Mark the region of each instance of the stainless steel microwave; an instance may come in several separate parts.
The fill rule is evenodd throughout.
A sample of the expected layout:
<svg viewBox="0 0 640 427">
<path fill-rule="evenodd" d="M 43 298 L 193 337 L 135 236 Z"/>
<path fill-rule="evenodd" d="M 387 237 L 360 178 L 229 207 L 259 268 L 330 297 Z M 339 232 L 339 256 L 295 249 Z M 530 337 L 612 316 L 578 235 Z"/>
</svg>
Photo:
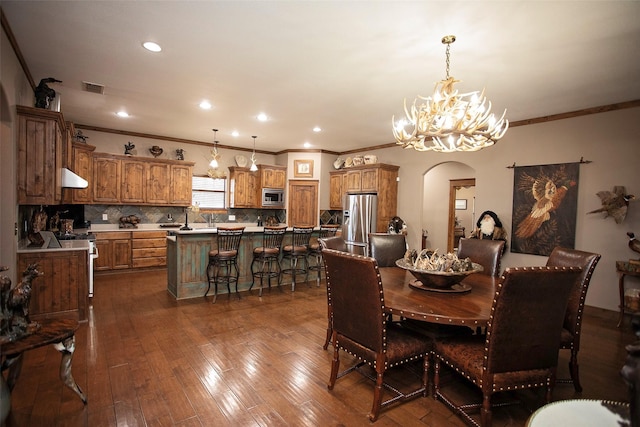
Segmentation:
<svg viewBox="0 0 640 427">
<path fill-rule="evenodd" d="M 262 196 L 261 203 L 262 207 L 284 207 L 284 189 L 280 189 L 262 188 Z"/>
</svg>

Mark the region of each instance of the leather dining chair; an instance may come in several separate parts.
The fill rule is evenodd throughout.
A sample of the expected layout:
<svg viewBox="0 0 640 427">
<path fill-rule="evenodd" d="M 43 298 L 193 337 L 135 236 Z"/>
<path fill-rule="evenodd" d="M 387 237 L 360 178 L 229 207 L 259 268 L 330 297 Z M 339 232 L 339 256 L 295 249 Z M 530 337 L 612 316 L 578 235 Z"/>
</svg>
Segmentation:
<svg viewBox="0 0 640 427">
<path fill-rule="evenodd" d="M 322 251 L 329 249 L 337 250 L 343 252 L 350 252 L 347 245 L 345 240 L 340 236 L 335 236 L 331 237 L 327 237 L 318 239 L 320 246 Z M 327 349 L 331 339 L 333 329 L 332 326 L 333 319 L 331 301 L 331 296 L 330 289 L 327 289 L 327 295 L 328 323 L 326 337 L 325 341 L 323 345 L 323 349 L 326 350 Z"/>
<path fill-rule="evenodd" d="M 379 267 L 386 267 L 395 266 L 396 260 L 403 258 L 407 249 L 406 240 L 405 235 L 401 234 L 370 233 L 368 236 L 369 255 L 377 261 Z"/>
<path fill-rule="evenodd" d="M 486 334 L 436 339 L 434 343 L 434 398 L 441 400 L 468 423 L 478 425 L 476 420 L 471 417 L 471 410 L 481 409 L 480 426 L 485 427 L 491 426 L 492 414 L 492 398 L 495 393 L 512 390 L 546 387 L 545 401 L 550 402 L 555 381 L 560 343 L 560 334 L 570 292 L 583 269 L 572 267 L 520 267 L 507 268 L 497 284 Z M 481 403 L 462 403 L 457 405 L 441 388 L 442 365 L 446 365 L 479 388 L 483 397 Z"/>
<path fill-rule="evenodd" d="M 493 240 L 469 238 L 461 238 L 459 242 L 457 254 L 458 258 L 470 258 L 472 262 L 482 265 L 484 270 L 478 274 L 483 274 L 496 277 L 500 276 L 500 265 L 506 242 L 502 240 Z"/>
<path fill-rule="evenodd" d="M 558 383 L 573 383 L 576 392 L 582 392 L 579 376 L 579 368 L 577 360 L 578 352 L 580 347 L 581 327 L 586 296 L 592 275 L 601 257 L 599 254 L 561 247 L 554 248 L 547 261 L 546 266 L 569 267 L 582 267 L 582 273 L 572 289 L 570 294 L 561 335 L 561 349 L 571 350 L 569 365 L 571 379 L 557 379 Z"/>
<path fill-rule="evenodd" d="M 384 308 L 384 293 L 377 262 L 372 258 L 326 248 L 323 252 L 327 285 L 331 295 L 333 311 L 333 328 L 332 339 L 334 348 L 328 389 L 333 390 L 337 379 L 357 369 L 366 364 L 375 370 L 375 383 L 372 407 L 368 416 L 370 421 L 376 421 L 381 409 L 395 402 L 427 395 L 427 373 L 428 359 L 433 342 L 395 323 L 388 323 Z M 419 387 L 411 392 L 403 393 L 393 387 L 385 387 L 384 376 L 388 368 L 422 359 L 422 373 Z M 354 365 L 340 372 L 340 351 L 350 353 L 356 360 Z M 383 389 L 396 392 L 396 396 L 382 402 Z"/>
</svg>

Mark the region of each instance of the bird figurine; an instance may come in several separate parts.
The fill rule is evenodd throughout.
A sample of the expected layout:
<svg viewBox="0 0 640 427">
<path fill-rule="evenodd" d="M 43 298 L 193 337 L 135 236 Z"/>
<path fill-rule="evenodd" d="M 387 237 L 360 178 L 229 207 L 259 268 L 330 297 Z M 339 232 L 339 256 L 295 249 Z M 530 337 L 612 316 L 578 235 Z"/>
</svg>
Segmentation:
<svg viewBox="0 0 640 427">
<path fill-rule="evenodd" d="M 640 240 L 638 240 L 635 236 L 633 232 L 627 232 L 627 235 L 629 238 L 628 244 L 629 248 L 635 252 L 640 253 Z"/>
<path fill-rule="evenodd" d="M 625 219 L 629 203 L 629 201 L 635 199 L 635 196 L 627 194 L 624 186 L 614 186 L 613 191 L 600 191 L 596 193 L 601 200 L 602 206 L 601 208 L 588 212 L 588 214 L 594 213 L 605 212 L 605 218 L 610 216 L 614 218 L 615 222 L 619 225 Z"/>
<path fill-rule="evenodd" d="M 518 238 L 528 238 L 534 235 L 543 223 L 551 218 L 550 213 L 556 210 L 560 205 L 568 190 L 569 186 L 573 186 L 576 184 L 571 181 L 558 186 L 550 179 L 536 179 L 533 184 L 532 189 L 532 194 L 536 201 L 532 207 L 530 214 L 523 219 L 518 226 L 515 233 Z"/>
</svg>

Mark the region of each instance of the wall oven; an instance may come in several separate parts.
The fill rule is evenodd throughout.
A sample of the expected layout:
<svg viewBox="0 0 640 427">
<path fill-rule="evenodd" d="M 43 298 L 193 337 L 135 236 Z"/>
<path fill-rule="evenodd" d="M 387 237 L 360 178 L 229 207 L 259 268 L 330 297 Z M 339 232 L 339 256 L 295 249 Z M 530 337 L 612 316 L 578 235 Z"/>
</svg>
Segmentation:
<svg viewBox="0 0 640 427">
<path fill-rule="evenodd" d="M 262 191 L 261 207 L 280 208 L 284 208 L 284 189 L 279 189 L 263 188 Z"/>
</svg>

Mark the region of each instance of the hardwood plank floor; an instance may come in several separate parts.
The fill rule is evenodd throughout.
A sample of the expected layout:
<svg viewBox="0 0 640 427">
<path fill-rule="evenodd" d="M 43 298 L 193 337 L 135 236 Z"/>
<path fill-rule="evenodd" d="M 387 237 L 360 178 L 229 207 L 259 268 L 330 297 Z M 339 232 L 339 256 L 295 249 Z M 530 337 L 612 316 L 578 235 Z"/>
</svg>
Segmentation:
<svg viewBox="0 0 640 427">
<path fill-rule="evenodd" d="M 177 302 L 166 292 L 166 270 L 97 275 L 89 322 L 82 324 L 76 336 L 76 350 L 73 362 L 73 375 L 88 397 L 87 406 L 58 379 L 60 355 L 52 346 L 26 352 L 21 376 L 12 394 L 12 411 L 7 421 L 7 427 L 52 426 L 314 426 L 357 426 L 370 424 L 367 419 L 373 395 L 372 383 L 355 373 L 338 380 L 333 391 L 327 389 L 332 353 L 321 349 L 326 329 L 326 290 L 313 282 L 297 285 L 294 294 L 287 285 L 265 291 L 261 299 L 254 293 L 242 293 L 242 299 L 222 295 L 214 305 L 209 297 Z M 588 307 L 583 328 L 582 347 L 579 356 L 583 393 L 577 395 L 570 384 L 557 384 L 553 399 L 590 398 L 628 401 L 626 386 L 618 373 L 626 357 L 625 344 L 635 341 L 627 320 L 624 329 L 616 329 L 617 313 Z M 383 411 L 376 426 L 460 426 L 465 425 L 441 403 L 428 396 Z M 541 393 L 525 392 L 518 394 L 530 408 L 519 405 L 494 409 L 494 426 L 523 426 L 531 411 L 542 404 Z M 409 384 L 414 378 L 399 369 L 389 378 L 400 384 Z M 560 354 L 559 377 L 568 377 L 568 351 Z M 460 396 L 475 392 L 460 382 L 456 386 Z M 351 360 L 342 355 L 343 367 Z"/>
</svg>

